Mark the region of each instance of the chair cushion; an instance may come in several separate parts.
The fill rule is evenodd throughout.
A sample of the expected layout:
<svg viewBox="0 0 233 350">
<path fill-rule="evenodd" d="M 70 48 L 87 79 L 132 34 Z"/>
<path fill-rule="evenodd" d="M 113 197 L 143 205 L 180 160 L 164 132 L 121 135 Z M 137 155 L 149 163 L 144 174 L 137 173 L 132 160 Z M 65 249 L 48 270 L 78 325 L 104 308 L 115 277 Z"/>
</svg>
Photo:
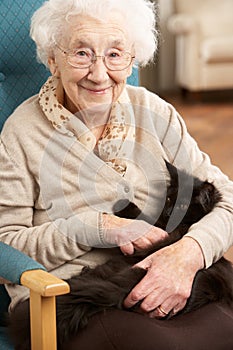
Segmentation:
<svg viewBox="0 0 233 350">
<path fill-rule="evenodd" d="M 233 62 L 233 36 L 225 37 L 226 36 L 222 37 L 215 37 L 209 38 L 203 41 L 201 48 L 201 56 L 204 62 L 209 62 L 207 63 L 216 62 L 214 63 L 221 62 Z"/>
</svg>

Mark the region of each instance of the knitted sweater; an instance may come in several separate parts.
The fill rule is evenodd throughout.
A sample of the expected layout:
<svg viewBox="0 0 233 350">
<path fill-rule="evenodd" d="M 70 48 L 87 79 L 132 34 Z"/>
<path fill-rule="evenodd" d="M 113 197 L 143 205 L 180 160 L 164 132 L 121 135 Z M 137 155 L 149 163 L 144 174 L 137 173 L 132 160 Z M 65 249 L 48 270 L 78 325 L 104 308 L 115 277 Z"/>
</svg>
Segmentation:
<svg viewBox="0 0 233 350">
<path fill-rule="evenodd" d="M 118 199 L 126 198 L 136 203 L 154 222 L 161 212 L 169 179 L 164 160 L 165 159 L 203 179 L 214 183 L 222 195 L 222 200 L 213 211 L 191 227 L 187 235 L 196 240 L 202 249 L 207 267 L 220 258 L 233 242 L 233 183 L 216 167 L 212 165 L 208 156 L 200 151 L 196 143 L 188 133 L 182 119 L 174 108 L 156 95 L 143 88 L 127 86 L 112 109 L 111 125 L 106 128 L 105 137 L 101 140 L 97 150 L 95 137 L 77 116 L 73 115 L 59 103 L 56 78 L 49 78 L 39 95 L 33 96 L 18 107 L 5 124 L 1 135 L 0 148 L 0 240 L 11 245 L 24 252 L 45 266 L 48 271 L 61 278 L 68 278 L 80 272 L 83 266 L 101 263 L 114 254 L 120 254 L 118 249 L 106 242 L 102 225 L 102 213 L 111 213 L 113 205 Z M 28 297 L 28 293 L 23 286 L 8 286 L 8 291 L 12 298 L 12 307 L 17 302 Z M 110 135 L 109 130 L 118 130 L 114 136 Z M 170 221 L 170 228 L 178 223 Z"/>
</svg>

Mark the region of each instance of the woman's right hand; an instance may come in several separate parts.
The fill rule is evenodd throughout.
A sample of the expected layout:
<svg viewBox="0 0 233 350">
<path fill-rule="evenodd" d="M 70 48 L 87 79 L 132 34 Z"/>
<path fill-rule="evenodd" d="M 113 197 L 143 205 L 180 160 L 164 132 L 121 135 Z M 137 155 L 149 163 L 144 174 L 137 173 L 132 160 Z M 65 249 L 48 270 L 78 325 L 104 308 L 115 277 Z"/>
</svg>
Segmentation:
<svg viewBox="0 0 233 350">
<path fill-rule="evenodd" d="M 157 227 L 153 226 L 142 220 L 136 220 L 121 218 L 114 215 L 103 214 L 103 220 L 104 238 L 108 243 L 113 244 L 120 247 L 122 253 L 126 255 L 130 255 L 134 253 L 134 250 L 142 250 L 150 247 L 154 244 L 161 241 L 168 236 L 167 232 Z"/>
</svg>

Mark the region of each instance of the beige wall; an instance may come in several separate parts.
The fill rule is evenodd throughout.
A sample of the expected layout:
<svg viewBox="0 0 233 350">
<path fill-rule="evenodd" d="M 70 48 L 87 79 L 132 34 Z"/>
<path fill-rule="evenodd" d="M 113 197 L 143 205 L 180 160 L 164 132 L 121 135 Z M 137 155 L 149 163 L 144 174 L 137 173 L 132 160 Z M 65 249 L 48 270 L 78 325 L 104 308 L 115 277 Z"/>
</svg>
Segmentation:
<svg viewBox="0 0 233 350">
<path fill-rule="evenodd" d="M 168 32 L 166 24 L 169 17 L 173 12 L 173 0 L 158 0 L 159 10 L 159 23 L 161 35 L 161 42 L 157 58 L 154 65 L 150 65 L 150 66 L 142 69 L 140 73 L 140 83 L 144 86 L 150 90 L 154 92 L 159 92 L 163 91 L 172 90 L 176 87 L 174 80 L 175 64 L 175 53 L 174 38 L 172 34 Z"/>
</svg>

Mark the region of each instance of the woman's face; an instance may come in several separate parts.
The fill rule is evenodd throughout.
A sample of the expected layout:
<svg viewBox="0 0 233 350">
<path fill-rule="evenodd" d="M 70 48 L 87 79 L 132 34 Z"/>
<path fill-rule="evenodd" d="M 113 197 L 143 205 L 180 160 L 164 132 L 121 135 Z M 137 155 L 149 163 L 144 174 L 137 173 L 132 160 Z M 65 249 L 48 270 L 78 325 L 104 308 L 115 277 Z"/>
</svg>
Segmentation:
<svg viewBox="0 0 233 350">
<path fill-rule="evenodd" d="M 54 57 L 49 59 L 49 65 L 52 74 L 60 78 L 61 83 L 65 93 L 65 99 L 63 102 L 66 108 L 73 113 L 86 109 L 95 109 L 104 105 L 108 106 L 119 97 L 125 85 L 127 77 L 132 73 L 132 64 L 127 68 L 121 71 L 111 71 L 103 64 L 103 59 L 99 57 L 89 68 L 76 68 L 71 66 L 67 61 L 67 55 L 58 48 L 54 52 Z M 129 42 L 126 31 L 122 22 L 119 18 L 112 19 L 108 22 L 104 22 L 88 17 L 78 18 L 78 25 L 74 18 L 58 45 L 60 47 L 66 51 L 77 49 L 82 50 L 91 50 L 96 56 L 102 56 L 112 48 L 129 52 L 133 55 L 132 48 L 132 43 Z"/>
</svg>

